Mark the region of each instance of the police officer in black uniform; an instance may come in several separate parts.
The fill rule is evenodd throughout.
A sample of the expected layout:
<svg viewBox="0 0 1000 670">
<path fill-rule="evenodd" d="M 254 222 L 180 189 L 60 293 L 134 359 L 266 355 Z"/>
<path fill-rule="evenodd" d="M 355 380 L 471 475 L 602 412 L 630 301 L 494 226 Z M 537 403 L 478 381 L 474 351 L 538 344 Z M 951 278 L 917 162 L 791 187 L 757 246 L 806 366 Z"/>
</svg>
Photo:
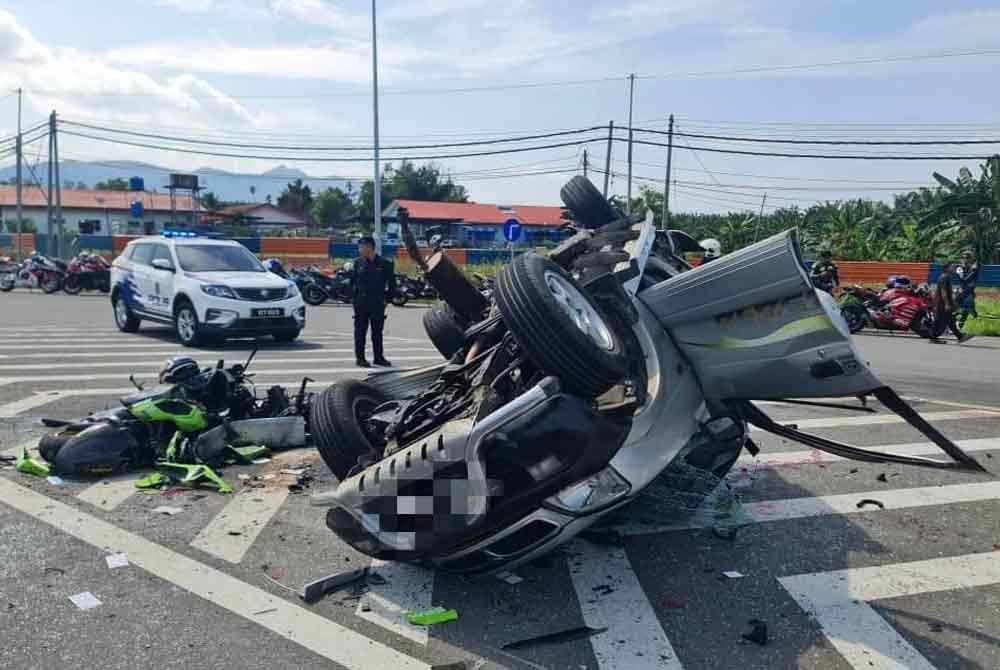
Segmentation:
<svg viewBox="0 0 1000 670">
<path fill-rule="evenodd" d="M 354 310 L 354 329 L 356 364 L 360 367 L 371 367 L 365 356 L 365 347 L 367 332 L 370 324 L 374 364 L 381 366 L 392 365 L 384 356 L 383 339 L 386 299 L 391 297 L 396 291 L 394 267 L 392 262 L 376 254 L 374 239 L 370 236 L 364 236 L 358 241 L 359 257 L 355 262 L 350 276 Z"/>
</svg>

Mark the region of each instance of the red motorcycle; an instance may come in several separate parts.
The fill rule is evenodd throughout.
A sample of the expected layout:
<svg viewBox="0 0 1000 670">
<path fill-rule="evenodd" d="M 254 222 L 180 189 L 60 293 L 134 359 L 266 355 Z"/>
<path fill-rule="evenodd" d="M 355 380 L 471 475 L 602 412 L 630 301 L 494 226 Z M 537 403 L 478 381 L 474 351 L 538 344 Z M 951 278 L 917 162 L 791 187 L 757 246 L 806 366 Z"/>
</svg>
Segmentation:
<svg viewBox="0 0 1000 670">
<path fill-rule="evenodd" d="M 110 290 L 110 263 L 100 255 L 83 252 L 72 259 L 68 265 L 67 274 L 63 281 L 62 288 L 66 293 L 74 295 L 79 293 L 83 290 L 96 290 L 106 293 Z"/>
<path fill-rule="evenodd" d="M 930 289 L 925 285 L 916 288 L 902 287 L 887 288 L 879 292 L 860 286 L 855 285 L 846 288 L 841 299 L 841 311 L 851 333 L 856 333 L 868 325 L 878 330 L 903 331 L 911 331 L 925 338 L 930 337 L 933 327 L 933 305 Z"/>
<path fill-rule="evenodd" d="M 65 263 L 58 259 L 51 259 L 33 251 L 30 256 L 17 264 L 6 263 L 0 273 L 0 291 L 8 292 L 16 288 L 41 288 L 44 293 L 51 294 L 59 290 L 66 272 L 67 267 Z"/>
</svg>

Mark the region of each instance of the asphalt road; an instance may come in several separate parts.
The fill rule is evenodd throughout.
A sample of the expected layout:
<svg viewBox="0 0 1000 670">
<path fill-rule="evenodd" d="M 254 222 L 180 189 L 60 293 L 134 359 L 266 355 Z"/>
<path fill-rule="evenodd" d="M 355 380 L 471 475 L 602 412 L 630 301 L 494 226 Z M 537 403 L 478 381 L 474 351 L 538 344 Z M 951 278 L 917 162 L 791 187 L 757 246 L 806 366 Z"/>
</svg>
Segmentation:
<svg viewBox="0 0 1000 670">
<path fill-rule="evenodd" d="M 621 547 L 576 540 L 561 551 L 518 571 L 521 583 L 467 579 L 397 564 L 374 565 L 386 583 L 346 588 L 311 606 L 285 590 L 333 572 L 371 564 L 325 529 L 322 511 L 308 505 L 308 495 L 289 493 L 283 468 L 307 465 L 318 477 L 311 492 L 332 484 L 332 477 L 311 450 L 290 451 L 263 465 L 226 468 L 225 477 L 239 491 L 231 497 L 205 491 L 142 495 L 131 486 L 134 479 L 53 483 L 0 468 L 0 634 L 0 668 L 229 668 L 426 668 L 464 660 L 466 668 L 804 668 L 1000 668 L 1000 482 L 994 477 L 838 460 L 758 432 L 762 455 L 743 460 L 730 476 L 749 524 L 728 541 L 680 516 L 674 501 L 648 495 L 609 521 L 625 538 Z M 19 291 L 0 295 L 0 453 L 38 439 L 41 416 L 75 417 L 109 405 L 128 387 L 128 373 L 151 380 L 160 362 L 179 349 L 166 328 L 145 326 L 134 336 L 116 333 L 104 296 L 50 296 Z M 857 341 L 878 372 L 941 430 L 971 451 L 991 472 L 1000 458 L 1000 345 L 983 338 L 964 344 L 933 344 L 908 336 L 868 335 Z M 306 373 L 322 384 L 354 374 L 349 307 L 314 307 L 301 341 L 287 346 L 264 342 L 254 366 L 260 383 L 292 383 Z M 837 440 L 931 455 L 923 437 L 885 414 L 769 404 L 771 414 Z M 420 326 L 420 307 L 390 309 L 387 353 L 398 365 L 417 365 L 437 359 Z M 584 639 L 505 652 L 507 642 L 584 625 L 608 630 Z M 433 605 L 457 608 L 460 620 L 426 629 L 405 625 L 398 612 Z M 239 342 L 197 353 L 203 362 L 244 359 L 251 344 Z M 762 646 L 740 638 L 752 618 L 767 623 L 768 643 Z M 68 597 L 90 591 L 102 604 L 81 611 Z M 241 489 L 240 475 L 271 475 L 261 488 Z M 129 566 L 110 569 L 106 556 L 125 552 Z M 181 509 L 175 516 L 153 512 L 163 506 Z M 857 504 L 875 498 L 884 508 Z"/>
</svg>

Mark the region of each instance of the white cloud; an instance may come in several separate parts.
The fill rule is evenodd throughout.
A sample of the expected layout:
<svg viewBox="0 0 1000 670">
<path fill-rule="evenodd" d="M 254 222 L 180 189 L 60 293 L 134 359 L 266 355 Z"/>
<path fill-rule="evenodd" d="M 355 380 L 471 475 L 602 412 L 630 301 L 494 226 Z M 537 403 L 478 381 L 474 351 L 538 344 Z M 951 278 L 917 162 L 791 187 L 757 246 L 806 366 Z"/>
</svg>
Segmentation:
<svg viewBox="0 0 1000 670">
<path fill-rule="evenodd" d="M 355 33 L 366 30 L 368 25 L 368 19 L 363 15 L 352 14 L 341 9 L 335 4 L 324 0 L 270 0 L 269 7 L 274 14 L 314 25 L 321 25 L 339 30 L 348 33 Z"/>
</svg>

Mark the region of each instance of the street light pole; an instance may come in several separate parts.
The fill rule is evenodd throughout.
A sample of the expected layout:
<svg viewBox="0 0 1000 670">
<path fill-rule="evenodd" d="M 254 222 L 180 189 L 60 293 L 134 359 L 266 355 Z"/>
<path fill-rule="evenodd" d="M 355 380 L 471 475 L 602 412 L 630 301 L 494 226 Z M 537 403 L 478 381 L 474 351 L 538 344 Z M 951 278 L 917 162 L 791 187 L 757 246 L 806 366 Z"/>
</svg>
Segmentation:
<svg viewBox="0 0 1000 670">
<path fill-rule="evenodd" d="M 17 234 L 16 257 L 19 262 L 22 258 L 23 254 L 21 237 L 23 232 L 22 203 L 22 159 L 23 155 L 22 134 L 22 90 L 20 87 L 16 90 L 18 97 L 16 151 L 16 210 L 17 224 L 16 228 Z"/>
<path fill-rule="evenodd" d="M 381 254 L 382 250 L 381 186 L 379 148 L 378 82 L 377 51 L 376 0 L 372 0 L 372 50 L 373 72 L 373 111 L 374 167 L 373 198 L 374 233 L 376 249 L 376 253 Z"/>
</svg>

